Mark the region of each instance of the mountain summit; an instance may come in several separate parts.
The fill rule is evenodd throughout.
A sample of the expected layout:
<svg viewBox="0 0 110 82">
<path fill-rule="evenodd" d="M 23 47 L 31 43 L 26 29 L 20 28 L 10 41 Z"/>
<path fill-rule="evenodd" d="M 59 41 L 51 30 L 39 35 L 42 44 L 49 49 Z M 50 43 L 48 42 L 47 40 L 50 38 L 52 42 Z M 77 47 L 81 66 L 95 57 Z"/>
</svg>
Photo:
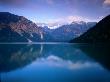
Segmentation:
<svg viewBox="0 0 110 82">
<path fill-rule="evenodd" d="M 54 37 L 55 41 L 59 41 L 64 42 L 62 41 L 67 42 L 68 42 L 72 39 L 78 37 L 89 29 L 96 25 L 96 22 L 90 22 L 78 21 L 80 22 L 75 21 L 70 24 L 64 25 L 63 25 L 56 29 L 52 32 L 54 35 L 51 35 Z"/>
<path fill-rule="evenodd" d="M 18 16 L 10 13 L 8 12 L 0 12 L 0 42 L 26 42 L 37 41 L 41 41 L 42 39 L 41 37 L 42 33 L 41 29 L 35 24 L 31 21 L 22 16 Z"/>
<path fill-rule="evenodd" d="M 90 29 L 79 37 L 72 40 L 70 41 L 72 42 L 85 43 L 101 43 L 110 42 L 110 15 L 109 15 L 103 19 L 92 28 Z"/>
</svg>

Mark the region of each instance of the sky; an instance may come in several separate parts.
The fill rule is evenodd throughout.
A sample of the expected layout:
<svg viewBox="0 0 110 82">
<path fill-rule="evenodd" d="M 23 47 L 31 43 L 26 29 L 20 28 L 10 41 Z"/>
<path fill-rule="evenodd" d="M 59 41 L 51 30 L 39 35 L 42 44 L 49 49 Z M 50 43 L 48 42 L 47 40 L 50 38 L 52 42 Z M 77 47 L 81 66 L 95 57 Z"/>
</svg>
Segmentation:
<svg viewBox="0 0 110 82">
<path fill-rule="evenodd" d="M 104 17 L 110 14 L 110 0 L 0 0 L 0 12 L 10 12 L 17 15 L 23 16 L 27 18 L 36 23 L 64 23 L 66 22 L 71 23 L 73 21 L 98 21 L 102 19 Z"/>
</svg>

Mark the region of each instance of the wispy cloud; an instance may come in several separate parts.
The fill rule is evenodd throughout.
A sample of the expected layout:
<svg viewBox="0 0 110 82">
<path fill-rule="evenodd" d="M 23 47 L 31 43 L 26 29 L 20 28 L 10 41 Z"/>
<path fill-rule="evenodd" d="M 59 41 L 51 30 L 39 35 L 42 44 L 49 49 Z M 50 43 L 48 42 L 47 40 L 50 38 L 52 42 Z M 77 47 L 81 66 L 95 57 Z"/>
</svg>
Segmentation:
<svg viewBox="0 0 110 82">
<path fill-rule="evenodd" d="M 110 5 L 110 0 L 105 0 L 104 3 L 104 4 L 109 5 Z"/>
<path fill-rule="evenodd" d="M 51 29 L 51 27 L 54 28 L 52 27 L 57 28 L 59 26 L 61 26 L 67 24 L 71 24 L 73 22 L 78 22 L 82 21 L 87 22 L 96 22 L 96 20 L 91 20 L 84 17 L 78 16 L 68 16 L 66 17 L 53 19 L 48 19 L 47 22 L 43 23 L 38 23 L 38 22 L 36 23 L 40 26 L 45 26 L 45 25 L 50 27 Z"/>
<path fill-rule="evenodd" d="M 53 0 L 39 0 L 41 1 L 35 0 L 30 1 L 32 0 L 0 0 L 0 3 L 8 5 L 13 5 L 11 6 L 18 5 L 16 6 L 21 5 L 23 5 L 27 3 L 33 4 L 31 3 L 35 4 L 36 3 L 37 5 L 38 2 L 42 2 L 40 3 L 44 2 L 50 5 L 54 4 L 55 1 Z"/>
<path fill-rule="evenodd" d="M 46 22 L 51 23 L 57 23 L 55 22 L 62 23 L 70 23 L 74 21 L 83 21 L 88 22 L 93 21 L 95 20 L 91 20 L 87 18 L 79 16 L 68 16 L 66 17 L 53 19 L 50 19 Z"/>
<path fill-rule="evenodd" d="M 103 4 L 103 8 L 104 8 L 109 11 L 110 11 L 110 0 L 104 0 Z"/>
<path fill-rule="evenodd" d="M 4 5 L 16 6 L 20 6 L 26 3 L 26 0 L 0 0 L 0 3 Z"/>
<path fill-rule="evenodd" d="M 46 2 L 50 5 L 54 4 L 54 0 L 46 0 Z"/>
<path fill-rule="evenodd" d="M 78 16 L 69 16 L 66 18 L 69 22 L 78 21 L 86 21 L 84 22 L 93 21 L 84 17 Z"/>
</svg>

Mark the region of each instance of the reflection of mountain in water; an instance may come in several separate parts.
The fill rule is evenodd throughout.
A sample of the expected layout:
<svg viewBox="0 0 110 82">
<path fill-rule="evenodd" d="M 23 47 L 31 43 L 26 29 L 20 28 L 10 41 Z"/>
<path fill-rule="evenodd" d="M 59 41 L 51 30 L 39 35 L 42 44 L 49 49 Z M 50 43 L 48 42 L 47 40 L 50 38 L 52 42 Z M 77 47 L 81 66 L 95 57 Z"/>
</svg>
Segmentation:
<svg viewBox="0 0 110 82">
<path fill-rule="evenodd" d="M 90 59 L 85 56 L 84 53 L 83 53 L 78 49 L 75 48 L 70 45 L 62 44 L 37 44 L 31 45 L 27 44 L 29 45 L 23 44 L 1 44 L 0 47 L 0 71 L 3 72 L 9 71 L 19 68 L 23 67 L 31 63 L 37 59 L 42 59 L 42 58 L 46 59 L 46 58 L 57 61 L 57 58 L 59 58 L 65 61 L 69 61 L 74 62 L 80 61 L 80 62 L 84 63 L 84 61 L 89 61 Z"/>
<path fill-rule="evenodd" d="M 28 65 L 34 61 L 38 59 L 38 60 L 41 59 L 45 59 L 48 63 L 48 59 L 50 62 L 54 62 L 58 63 L 59 61 L 60 60 L 68 63 L 69 62 L 75 64 L 75 63 L 79 63 L 83 65 L 87 62 L 91 62 L 91 61 L 93 62 L 94 61 L 90 58 L 92 58 L 99 62 L 104 66 L 108 68 L 110 68 L 109 63 L 109 47 L 99 46 L 84 45 L 84 46 L 76 44 L 77 45 L 65 44 L 32 44 L 34 45 L 26 44 L 0 44 L 0 72 L 5 72 L 9 71 L 26 66 L 27 65 Z M 84 52 L 84 53 L 82 52 L 83 50 Z M 86 53 L 87 55 L 84 54 Z"/>
<path fill-rule="evenodd" d="M 45 58 L 49 57 L 50 56 L 55 56 L 64 60 L 68 61 L 69 60 L 73 62 L 81 61 L 80 62 L 88 61 L 91 59 L 85 55 L 80 49 L 75 48 L 75 46 L 76 46 L 78 45 L 74 45 L 74 47 L 70 44 L 53 44 L 47 45 L 49 44 L 44 44 L 43 47 L 42 57 Z"/>
<path fill-rule="evenodd" d="M 79 48 L 90 57 L 97 61 L 98 62 L 106 68 L 110 70 L 110 45 L 109 44 L 105 45 L 107 44 L 101 44 L 95 45 L 96 44 L 92 45 L 88 45 L 84 46 L 86 45 L 77 47 Z"/>
<path fill-rule="evenodd" d="M 18 45 L 12 44 L 0 44 L 0 72 L 3 71 L 8 71 L 18 68 L 22 67 L 30 63 L 36 59 L 40 54 L 39 52 L 40 50 L 40 45 L 37 46 L 33 49 L 32 45 L 28 45 L 24 44 L 23 45 L 19 44 Z"/>
</svg>

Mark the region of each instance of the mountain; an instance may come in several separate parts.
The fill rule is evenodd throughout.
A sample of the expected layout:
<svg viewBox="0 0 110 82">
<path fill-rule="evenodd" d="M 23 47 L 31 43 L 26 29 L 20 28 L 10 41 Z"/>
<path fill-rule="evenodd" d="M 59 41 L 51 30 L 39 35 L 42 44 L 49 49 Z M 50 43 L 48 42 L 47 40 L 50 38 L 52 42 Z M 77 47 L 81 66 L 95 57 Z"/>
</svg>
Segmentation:
<svg viewBox="0 0 110 82">
<path fill-rule="evenodd" d="M 32 42 L 30 41 L 34 42 L 38 41 L 42 41 L 42 37 L 41 36 L 43 32 L 42 32 L 41 28 L 36 25 L 36 24 L 22 16 L 18 16 L 10 13 L 8 12 L 0 12 L 0 42 Z"/>
<path fill-rule="evenodd" d="M 79 36 L 90 28 L 94 26 L 97 23 L 95 22 L 89 22 L 87 23 L 82 21 L 78 22 L 75 22 L 77 21 L 70 23 L 72 24 L 63 25 L 58 28 L 54 29 L 49 29 L 48 26 L 39 26 L 39 24 L 37 25 L 31 21 L 22 16 L 15 15 L 8 12 L 0 12 L 0 42 L 67 42 L 74 38 L 78 37 Z"/>
<path fill-rule="evenodd" d="M 63 42 L 61 41 L 65 42 L 70 41 L 70 40 L 79 36 L 89 29 L 90 28 L 96 25 L 96 22 L 87 22 L 87 23 L 83 21 L 78 22 L 76 21 L 74 22 L 73 22 L 70 24 L 65 25 L 61 26 L 58 28 L 53 30 L 52 32 L 52 36 L 54 39 L 54 41 L 58 41 L 61 42 L 59 41 Z"/>
<path fill-rule="evenodd" d="M 73 42 L 84 43 L 103 43 L 110 42 L 110 15 L 109 15 L 103 19 L 92 28 L 90 29 L 79 37 L 74 39 L 69 42 Z"/>
</svg>

